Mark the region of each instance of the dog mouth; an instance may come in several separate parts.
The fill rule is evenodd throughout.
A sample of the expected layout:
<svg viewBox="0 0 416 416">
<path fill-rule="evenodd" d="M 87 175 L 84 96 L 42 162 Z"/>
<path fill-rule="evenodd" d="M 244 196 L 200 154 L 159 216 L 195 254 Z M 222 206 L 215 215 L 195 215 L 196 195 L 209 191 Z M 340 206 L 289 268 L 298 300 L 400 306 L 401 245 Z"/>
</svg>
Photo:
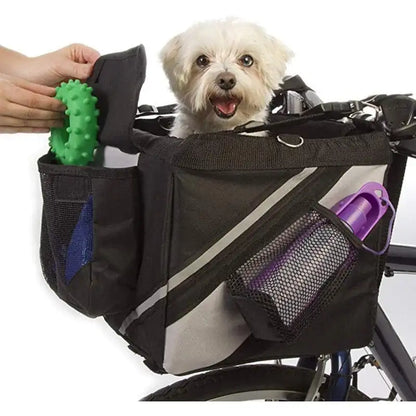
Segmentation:
<svg viewBox="0 0 416 416">
<path fill-rule="evenodd" d="M 219 117 L 227 119 L 233 117 L 236 112 L 241 100 L 236 97 L 232 96 L 214 96 L 209 99 L 212 106 L 215 112 Z"/>
</svg>

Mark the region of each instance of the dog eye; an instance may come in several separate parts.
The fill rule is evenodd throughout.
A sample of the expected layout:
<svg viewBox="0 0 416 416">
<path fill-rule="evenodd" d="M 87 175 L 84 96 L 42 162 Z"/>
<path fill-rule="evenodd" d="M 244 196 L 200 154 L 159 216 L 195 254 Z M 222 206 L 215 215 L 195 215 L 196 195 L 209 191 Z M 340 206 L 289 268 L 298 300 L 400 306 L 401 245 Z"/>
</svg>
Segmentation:
<svg viewBox="0 0 416 416">
<path fill-rule="evenodd" d="M 196 64 L 200 67 L 202 68 L 207 66 L 210 62 L 208 57 L 205 55 L 200 55 L 196 60 Z"/>
<path fill-rule="evenodd" d="M 243 66 L 249 67 L 253 65 L 254 61 L 254 60 L 251 55 L 245 54 L 247 55 L 243 55 L 239 60 Z"/>
</svg>

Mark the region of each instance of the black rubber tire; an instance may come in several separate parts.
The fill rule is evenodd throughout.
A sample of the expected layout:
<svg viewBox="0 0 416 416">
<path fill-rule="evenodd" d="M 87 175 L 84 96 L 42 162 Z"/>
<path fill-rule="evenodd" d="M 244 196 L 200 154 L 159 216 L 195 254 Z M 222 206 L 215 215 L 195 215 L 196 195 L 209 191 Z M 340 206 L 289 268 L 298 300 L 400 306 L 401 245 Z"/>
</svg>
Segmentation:
<svg viewBox="0 0 416 416">
<path fill-rule="evenodd" d="M 315 371 L 298 367 L 267 364 L 260 365 L 250 365 L 208 372 L 191 377 L 168 386 L 143 398 L 142 401 L 207 401 L 233 394 L 262 390 L 287 391 L 300 393 L 305 396 L 313 378 Z M 347 401 L 367 401 L 371 399 L 363 393 L 351 386 Z M 325 393 L 327 389 L 328 379 L 322 386 L 320 391 L 321 397 L 325 397 Z"/>
</svg>

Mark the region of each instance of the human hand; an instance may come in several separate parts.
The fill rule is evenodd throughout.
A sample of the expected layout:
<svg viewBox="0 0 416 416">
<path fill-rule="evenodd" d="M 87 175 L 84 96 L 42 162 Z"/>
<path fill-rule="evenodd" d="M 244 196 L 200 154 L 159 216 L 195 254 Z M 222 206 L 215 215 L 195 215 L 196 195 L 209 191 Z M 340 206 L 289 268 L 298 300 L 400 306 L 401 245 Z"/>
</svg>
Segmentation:
<svg viewBox="0 0 416 416">
<path fill-rule="evenodd" d="M 0 73 L 0 133 L 37 132 L 39 133 L 48 132 L 50 127 L 63 127 L 65 105 L 60 101 L 52 97 L 55 95 L 55 89 L 47 86 L 41 85 Z"/>
<path fill-rule="evenodd" d="M 40 84 L 51 86 L 57 86 L 61 81 L 65 81 L 71 78 L 85 80 L 91 75 L 94 64 L 100 55 L 96 50 L 81 44 L 71 44 L 71 45 L 51 53 L 32 58 L 27 58 L 27 64 L 19 72 L 19 76 L 27 80 Z"/>
</svg>

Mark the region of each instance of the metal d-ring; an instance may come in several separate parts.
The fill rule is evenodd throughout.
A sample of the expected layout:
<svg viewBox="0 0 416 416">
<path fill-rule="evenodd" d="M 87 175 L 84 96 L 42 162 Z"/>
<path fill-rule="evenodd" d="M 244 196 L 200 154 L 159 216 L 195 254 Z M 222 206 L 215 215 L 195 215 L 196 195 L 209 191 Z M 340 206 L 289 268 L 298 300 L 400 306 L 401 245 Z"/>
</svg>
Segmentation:
<svg viewBox="0 0 416 416">
<path fill-rule="evenodd" d="M 299 136 L 295 136 L 299 139 L 299 143 L 295 144 L 289 143 L 285 141 L 285 140 L 280 137 L 280 135 L 277 135 L 276 137 L 278 142 L 283 144 L 287 146 L 288 147 L 293 148 L 297 148 L 301 147 L 304 143 L 304 141 L 303 137 Z"/>
</svg>

